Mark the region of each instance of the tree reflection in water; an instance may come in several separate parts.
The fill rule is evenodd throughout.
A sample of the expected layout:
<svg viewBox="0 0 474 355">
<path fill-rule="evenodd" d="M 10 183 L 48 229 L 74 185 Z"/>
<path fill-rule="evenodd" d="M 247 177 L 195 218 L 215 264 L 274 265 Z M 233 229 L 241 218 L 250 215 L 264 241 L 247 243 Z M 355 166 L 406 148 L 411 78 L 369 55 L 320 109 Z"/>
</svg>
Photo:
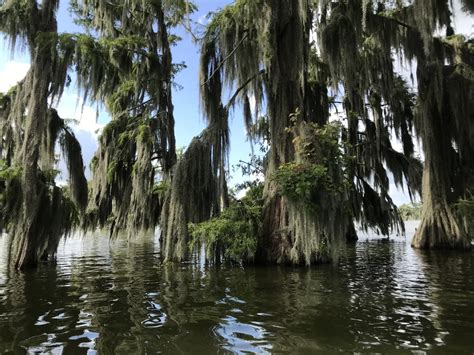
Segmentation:
<svg viewBox="0 0 474 355">
<path fill-rule="evenodd" d="M 312 268 L 272 267 L 208 267 L 198 259 L 189 264 L 161 264 L 157 238 L 147 235 L 130 244 L 121 240 L 109 243 L 107 238 L 99 234 L 89 238 L 70 238 L 61 246 L 56 265 L 44 265 L 35 271 L 8 274 L 4 253 L 5 236 L 1 238 L 0 274 L 0 351 L 5 352 L 90 352 L 127 354 L 132 353 L 214 353 L 219 351 L 261 353 L 272 352 L 359 351 L 390 352 L 396 350 L 412 350 L 448 352 L 460 352 L 473 347 L 474 319 L 474 259 L 472 253 L 424 252 L 413 250 L 403 239 L 388 243 L 370 239 L 347 248 L 338 266 L 324 265 Z"/>
</svg>

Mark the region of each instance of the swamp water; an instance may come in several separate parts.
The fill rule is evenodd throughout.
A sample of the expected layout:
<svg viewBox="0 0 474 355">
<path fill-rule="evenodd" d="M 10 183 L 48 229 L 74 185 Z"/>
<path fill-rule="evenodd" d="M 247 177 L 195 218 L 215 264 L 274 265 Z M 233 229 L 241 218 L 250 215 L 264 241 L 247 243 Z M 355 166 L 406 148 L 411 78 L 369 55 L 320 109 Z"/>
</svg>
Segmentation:
<svg viewBox="0 0 474 355">
<path fill-rule="evenodd" d="M 0 353 L 99 354 L 126 354 L 301 353 L 398 353 L 472 354 L 474 350 L 474 253 L 424 252 L 411 249 L 409 242 L 417 223 L 407 223 L 407 238 L 400 237 L 386 242 L 362 235 L 355 246 L 347 247 L 338 265 L 324 265 L 311 268 L 272 267 L 222 268 L 207 268 L 201 264 L 160 265 L 158 240 L 146 239 L 129 244 L 119 241 L 109 243 L 107 237 L 71 238 L 59 246 L 57 265 L 41 266 L 39 270 L 8 274 L 6 264 L 6 236 L 0 237 Z"/>
</svg>

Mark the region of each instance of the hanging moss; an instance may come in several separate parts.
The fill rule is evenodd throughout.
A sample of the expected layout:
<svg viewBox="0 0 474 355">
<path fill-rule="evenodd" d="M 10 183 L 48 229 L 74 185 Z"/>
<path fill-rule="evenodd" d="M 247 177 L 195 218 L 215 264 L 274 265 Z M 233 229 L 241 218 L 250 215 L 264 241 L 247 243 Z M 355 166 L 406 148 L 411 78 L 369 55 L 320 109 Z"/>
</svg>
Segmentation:
<svg viewBox="0 0 474 355">
<path fill-rule="evenodd" d="M 318 118 L 309 107 L 311 101 L 306 101 L 303 94 L 307 85 L 305 71 L 308 61 L 310 11 L 309 4 L 305 1 L 271 3 L 266 1 L 238 1 L 233 5 L 227 7 L 215 15 L 209 26 L 203 42 L 201 62 L 201 81 L 204 87 L 202 97 L 202 101 L 207 117 L 217 117 L 221 106 L 221 89 L 224 83 L 236 89 L 236 102 L 241 102 L 244 106 L 244 114 L 247 127 L 255 126 L 249 107 L 249 95 L 255 97 L 258 112 L 265 94 L 268 108 L 269 139 L 272 143 L 266 175 L 271 176 L 283 164 L 292 162 L 295 158 L 295 150 L 290 136 L 286 130 L 290 125 L 290 115 L 298 109 L 300 113 L 294 116 L 297 121 L 303 121 L 310 117 Z M 278 196 L 274 180 L 267 178 L 263 235 L 259 242 L 259 250 L 256 257 L 262 261 L 281 262 L 289 261 L 297 263 L 305 259 L 305 251 L 301 251 L 299 246 L 294 247 L 294 253 L 290 254 L 294 243 L 301 246 L 299 238 L 309 230 L 304 228 L 309 224 L 300 222 L 309 216 L 299 208 L 292 208 L 287 199 Z M 301 112 L 308 102 L 308 111 Z M 308 237 L 310 238 L 319 233 L 319 229 Z M 287 27 L 292 27 L 292 31 L 283 31 Z M 322 96 L 325 91 L 319 90 Z M 262 71 L 264 75 L 256 75 Z M 314 223 L 311 228 L 316 228 Z"/>
<path fill-rule="evenodd" d="M 277 182 L 278 193 L 288 200 L 289 222 L 289 231 L 293 241 L 292 247 L 288 255 L 284 256 L 286 260 L 297 264 L 302 263 L 307 265 L 332 260 L 337 260 L 339 251 L 347 233 L 352 217 L 350 210 L 350 179 L 347 175 L 347 161 L 343 155 L 343 151 L 340 141 L 341 128 L 339 124 L 334 123 L 323 126 L 313 123 L 300 123 L 288 130 L 293 134 L 293 142 L 295 146 L 296 162 L 281 165 L 272 178 Z"/>
<path fill-rule="evenodd" d="M 415 58 L 423 59 L 431 51 L 441 57 L 454 57 L 452 46 L 432 37 L 436 27 L 445 26 L 450 30 L 448 2 L 427 2 L 375 4 L 365 1 L 318 2 L 320 16 L 316 22 L 320 41 L 310 44 L 307 22 L 310 18 L 309 4 L 303 1 L 297 4 L 238 1 L 216 14 L 209 25 L 203 41 L 201 63 L 202 101 L 207 117 L 219 117 L 222 87 L 237 88 L 237 101 L 243 105 L 245 122 L 248 127 L 255 126 L 249 107 L 249 95 L 256 97 L 257 108 L 265 95 L 268 109 L 269 139 L 272 143 L 266 177 L 281 167 L 303 166 L 296 161 L 296 152 L 286 130 L 290 123 L 292 112 L 297 111 L 296 120 L 309 120 L 324 125 L 329 118 L 330 99 L 325 85 L 330 77 L 336 95 L 340 92 L 344 93 L 343 103 L 347 124 L 341 136 L 347 161 L 345 173 L 351 186 L 348 193 L 349 217 L 358 220 L 364 228 L 372 227 L 387 235 L 393 229 L 403 231 L 403 223 L 390 197 L 388 176 L 393 175 L 396 185 L 407 189 L 412 198 L 421 192 L 421 163 L 414 155 L 414 129 L 415 95 L 404 80 L 395 73 L 393 62 L 395 56 L 403 57 L 409 61 Z M 292 245 L 292 239 L 284 237 L 286 232 L 267 238 L 275 230 L 288 231 L 288 202 L 277 196 L 275 186 L 267 179 L 267 206 L 265 210 L 266 228 L 261 242 L 260 257 L 267 260 L 283 261 Z M 403 152 L 393 149 L 393 135 L 402 142 Z M 354 232 L 353 222 L 348 222 L 345 234 Z M 291 35 L 278 31 L 286 26 L 292 27 Z M 255 78 L 252 72 L 263 69 L 264 75 Z M 311 46 L 320 43 L 320 49 L 312 51 Z"/>
<path fill-rule="evenodd" d="M 472 132 L 469 123 L 465 120 L 472 108 L 465 102 L 471 102 L 472 88 L 472 80 L 465 75 L 455 76 L 450 74 L 459 70 L 454 68 L 465 67 L 464 61 L 469 62 L 469 46 L 464 44 L 462 37 L 455 36 L 442 40 L 432 37 L 435 27 L 430 30 L 430 38 L 424 35 L 425 46 L 423 51 L 415 50 L 408 40 L 401 42 L 404 50 L 417 58 L 418 62 L 417 76 L 418 80 L 418 91 L 417 130 L 422 139 L 426 158 L 423 183 L 423 190 L 424 200 L 432 200 L 432 191 L 437 202 L 424 203 L 424 218 L 413 243 L 414 246 L 429 247 L 443 246 L 454 247 L 465 247 L 464 238 L 460 236 L 452 214 L 449 210 L 449 203 L 455 200 L 457 196 L 462 196 L 465 192 L 472 169 L 469 159 L 458 166 L 459 158 L 465 159 L 468 148 L 464 143 Z M 423 37 L 420 33 L 424 29 L 418 29 L 416 21 L 408 16 L 414 8 L 404 10 L 405 17 L 399 16 L 408 22 L 406 26 L 412 38 Z M 463 129 L 458 131 L 452 128 L 457 125 L 455 116 L 462 122 Z M 456 84 L 448 89 L 449 78 L 456 78 Z M 449 100 L 456 100 L 461 94 L 465 97 L 460 101 L 455 103 Z M 454 233 L 450 242 L 446 239 L 450 233 Z M 461 108 L 463 114 L 452 114 Z M 452 93 L 461 90 L 451 97 L 448 93 L 452 89 Z M 429 234 L 433 234 L 433 241 L 429 241 Z M 453 149 L 452 142 L 460 149 Z M 436 20 L 429 20 L 433 24 L 440 21 Z M 470 71 L 460 70 L 466 74 Z M 432 43 L 425 43 L 429 39 Z M 439 117 L 443 117 L 442 124 Z M 425 219 L 430 222 L 424 223 Z"/>
<path fill-rule="evenodd" d="M 414 155 L 413 122 L 423 142 L 426 158 L 423 183 L 424 212 L 414 245 L 424 247 L 468 247 L 463 209 L 451 210 L 454 203 L 467 200 L 474 173 L 471 144 L 474 138 L 474 129 L 471 123 L 473 95 L 472 42 L 452 33 L 448 0 L 377 2 L 362 0 L 319 1 L 295 0 L 239 0 L 214 14 L 202 40 L 200 74 L 202 107 L 208 127 L 194 140 L 177 166 L 172 98 L 173 76 L 180 67 L 172 63 L 170 29 L 194 8 L 186 1 L 154 1 L 132 0 L 121 3 L 99 0 L 72 1 L 71 7 L 90 34 L 58 34 L 55 16 L 59 1 L 0 1 L 0 31 L 8 35 L 13 49 L 19 42 L 29 49 L 33 64 L 25 79 L 9 94 L 0 98 L 1 157 L 6 167 L 0 189 L 7 198 L 2 203 L 6 225 L 16 226 L 13 244 L 17 267 L 36 263 L 39 258 L 54 255 L 58 240 L 76 224 L 79 213 L 84 229 L 110 225 L 112 237 L 126 231 L 130 235 L 156 227 L 160 215 L 165 260 L 183 260 L 188 256 L 189 224 L 211 220 L 205 229 L 221 225 L 220 234 L 228 235 L 229 223 L 239 222 L 225 210 L 229 203 L 226 180 L 229 146 L 229 113 L 237 105 L 242 105 L 245 125 L 251 140 L 265 139 L 272 146 L 266 158 L 263 225 L 257 239 L 256 260 L 266 262 L 313 263 L 337 258 L 340 241 L 347 235 L 355 235 L 354 221 L 387 234 L 393 229 L 404 230 L 401 218 L 389 195 L 389 175 L 413 197 L 421 190 L 421 165 Z M 86 210 L 88 186 L 84 177 L 80 147 L 70 129 L 51 107 L 70 83 L 69 72 L 75 71 L 83 98 L 104 103 L 114 119 L 100 135 L 100 146 L 92 165 L 91 199 Z M 393 59 L 417 60 L 417 93 L 394 71 Z M 69 171 L 69 190 L 58 189 L 54 183 L 55 147 L 59 143 Z M 226 237 L 217 242 L 206 240 L 216 256 L 239 247 Z M 345 122 L 334 134 L 327 132 L 331 109 L 342 109 Z M 43 225 L 51 216 L 48 211 L 57 211 L 59 217 L 49 227 Z M 434 38 L 434 31 L 445 28 L 447 38 Z M 402 142 L 403 151 L 394 150 L 393 136 Z M 245 223 L 237 226 L 243 235 L 248 235 Z M 318 40 L 309 41 L 315 24 Z M 195 233 L 196 240 L 205 238 L 203 231 Z M 227 91 L 233 95 L 224 104 Z M 255 99 L 255 111 L 250 104 Z"/>
<path fill-rule="evenodd" d="M 453 66 L 445 65 L 441 63 L 429 64 L 420 63 L 419 73 L 420 89 L 419 109 L 417 119 L 417 126 L 423 141 L 425 156 L 425 165 L 423 179 L 423 207 L 422 220 L 413 241 L 412 246 L 423 248 L 470 248 L 470 242 L 465 232 L 456 219 L 449 205 L 466 194 L 473 175 L 472 150 L 467 140 L 472 138 L 472 120 L 467 119 L 474 108 L 471 103 L 474 96 L 474 77 L 469 74 L 471 70 L 459 70 L 458 66 L 469 65 L 460 63 Z M 452 147 L 455 141 L 456 148 Z M 457 80 L 454 85 L 453 79 Z"/>
<path fill-rule="evenodd" d="M 377 22 L 368 3 L 363 8 L 352 3 L 340 2 L 328 7 L 326 3 L 319 4 L 323 12 L 330 11 L 330 22 L 323 16 L 321 25 L 323 57 L 329 65 L 323 63 L 311 48 L 309 40 L 310 6 L 306 1 L 273 3 L 239 1 L 215 15 L 209 26 L 203 42 L 201 62 L 202 102 L 208 117 L 218 117 L 223 83 L 238 89 L 238 102 L 243 103 L 245 123 L 249 127 L 253 125 L 248 99 L 249 95 L 256 97 L 257 109 L 266 94 L 269 123 L 269 140 L 272 144 L 267 171 L 265 226 L 258 256 L 262 260 L 283 262 L 290 261 L 298 263 L 298 258 L 309 264 L 312 251 L 290 254 L 294 241 L 304 234 L 316 240 L 323 235 L 324 222 L 305 221 L 308 216 L 301 212 L 301 206 L 293 207 L 298 203 L 318 205 L 317 194 L 308 193 L 302 185 L 315 186 L 314 182 L 327 173 L 327 166 L 298 162 L 297 153 L 287 128 L 294 122 L 314 121 L 324 125 L 329 118 L 330 102 L 325 84 L 329 73 L 335 87 L 344 82 L 347 100 L 346 110 L 349 121 L 345 153 L 352 157 L 347 169 L 349 182 L 352 176 L 361 181 L 353 186 L 354 191 L 350 193 L 352 210 L 346 213 L 348 221 L 338 235 L 345 235 L 354 230 L 351 218 L 355 218 L 362 222 L 370 220 L 369 226 L 379 226 L 387 234 L 391 226 L 403 228 L 388 194 L 388 178 L 384 164 L 397 175 L 397 183 L 403 184 L 403 179 L 409 179 L 410 191 L 418 192 L 419 164 L 412 156 L 411 121 L 401 118 L 406 114 L 412 115 L 413 101 L 404 83 L 393 74 L 391 43 L 400 39 L 388 30 L 397 26 L 386 20 L 390 27 L 379 34 L 375 29 Z M 276 180 L 267 178 L 276 172 L 278 177 L 304 166 L 308 172 L 321 173 L 311 179 L 313 184 L 296 175 L 297 196 L 280 198 L 277 192 Z M 387 137 L 392 128 L 404 141 L 405 155 L 394 151 Z M 377 92 L 381 99 L 373 102 L 373 117 L 367 109 L 365 99 L 370 91 L 375 98 Z M 364 117 L 367 126 L 366 139 L 359 141 L 359 117 Z M 369 204 L 374 202 L 375 195 L 383 209 L 383 214 L 370 213 Z M 262 69 L 266 74 L 255 78 L 252 74 Z M 355 201 L 367 199 L 365 209 Z M 292 27 L 291 34 L 283 31 L 286 26 Z M 319 190 L 324 191 L 328 184 L 320 184 Z M 339 214 L 335 203 L 331 213 Z M 376 182 L 374 188 L 368 183 L 372 178 Z M 365 36 L 364 31 L 370 30 L 373 36 Z M 388 104 L 393 110 L 381 109 Z M 335 219 L 328 217 L 328 226 Z M 399 94 L 393 95 L 396 86 Z M 290 208 L 295 212 L 291 218 Z M 294 139 L 301 138 L 298 132 Z"/>
<path fill-rule="evenodd" d="M 35 265 L 39 260 L 53 260 L 55 255 L 60 239 L 68 235 L 79 226 L 79 212 L 65 190 L 54 185 L 54 179 L 46 173 L 39 172 L 38 189 L 41 193 L 38 209 L 35 219 L 31 225 L 34 235 L 34 239 L 24 240 L 25 226 L 17 223 L 22 220 L 24 211 L 22 202 L 24 191 L 21 178 L 21 172 L 11 175 L 3 181 L 5 188 L 2 194 L 2 219 L 7 231 L 12 236 L 11 255 L 15 258 L 11 261 L 16 267 L 21 268 Z M 19 240 L 23 241 L 26 245 L 17 244 Z M 17 264 L 20 258 L 23 264 Z"/>
<path fill-rule="evenodd" d="M 247 119 L 248 129 L 253 124 L 247 95 L 250 91 L 259 98 L 262 96 L 261 71 L 258 64 L 250 55 L 255 48 L 246 41 L 250 30 L 243 28 L 235 20 L 233 7 L 228 7 L 212 21 L 202 43 L 200 72 L 201 90 L 201 102 L 208 126 L 198 138 L 194 139 L 174 172 L 170 190 L 164 206 L 160 227 L 162 228 L 165 260 L 184 260 L 187 256 L 187 246 L 189 239 L 187 227 L 188 223 L 197 223 L 217 216 L 229 204 L 226 178 L 229 144 L 229 129 L 228 124 L 229 112 L 237 102 L 247 97 Z M 255 70 L 247 77 L 245 72 L 237 73 L 231 67 L 237 49 L 248 52 L 249 66 Z M 226 105 L 222 103 L 222 95 L 225 75 L 240 75 L 238 85 Z M 256 10 L 254 2 L 236 5 L 241 11 L 247 11 L 247 5 Z M 180 191 L 184 188 L 187 183 L 186 191 L 196 189 L 196 196 L 191 198 Z M 190 182 L 190 178 L 193 174 L 202 177 L 200 184 Z M 215 42 L 216 38 L 220 38 L 223 42 Z M 208 198 L 202 198 L 203 193 Z"/>
<path fill-rule="evenodd" d="M 133 166 L 132 179 L 132 192 L 130 202 L 130 209 L 128 213 L 129 222 L 128 223 L 128 229 L 130 233 L 135 233 L 144 230 L 148 230 L 154 228 L 157 222 L 153 208 L 159 209 L 159 206 L 153 205 L 152 200 L 155 195 L 149 191 L 153 191 L 155 171 L 152 165 L 153 143 L 152 133 L 149 126 L 141 125 L 137 138 L 137 155 L 136 160 Z"/>
<path fill-rule="evenodd" d="M 464 199 L 459 199 L 453 206 L 454 213 L 467 236 L 472 241 L 474 238 L 474 198 L 472 197 Z"/>
<path fill-rule="evenodd" d="M 23 179 L 23 168 L 19 165 L 13 165 L 7 164 L 3 165 L 1 177 L 2 193 L 1 211 L 2 223 L 11 236 L 12 262 L 18 268 L 33 266 L 41 259 L 46 260 L 54 258 L 58 244 L 61 238 L 66 236 L 79 226 L 79 214 L 87 202 L 87 184 L 85 179 L 80 147 L 74 136 L 64 128 L 64 124 L 55 111 L 51 110 L 48 116 L 55 116 L 63 129 L 58 132 L 50 132 L 49 137 L 58 134 L 57 140 L 68 140 L 60 144 L 70 151 L 78 149 L 66 157 L 69 168 L 70 180 L 69 188 L 60 188 L 56 186 L 54 181 L 58 171 L 44 166 L 41 170 L 37 170 L 37 191 L 41 192 L 37 207 L 28 206 L 28 210 L 37 211 L 30 227 L 34 235 L 33 239 L 25 240 L 24 218 L 25 210 L 23 205 L 25 189 Z M 68 191 L 72 191 L 77 197 L 70 196 Z M 54 156 L 54 142 L 51 154 Z M 19 244 L 19 240 L 26 244 Z"/>
<path fill-rule="evenodd" d="M 2 157 L 9 168 L 18 169 L 18 175 L 8 177 L 4 182 L 5 200 L 3 206 L 2 215 L 8 232 L 11 236 L 11 264 L 18 269 L 36 265 L 40 259 L 53 258 L 60 238 L 69 233 L 78 223 L 78 210 L 83 210 L 87 202 L 87 185 L 85 179 L 80 147 L 74 136 L 54 110 L 50 108 L 50 103 L 59 99 L 67 82 L 66 72 L 70 63 L 71 51 L 58 51 L 57 30 L 55 16 L 59 1 L 42 1 L 40 6 L 36 1 L 9 1 L 0 3 L 0 30 L 8 35 L 13 48 L 18 38 L 25 40 L 25 45 L 29 51 L 32 63 L 25 79 L 10 91 L 8 100 L 2 102 L 2 135 L 1 150 Z M 71 197 L 62 189 L 55 185 L 55 148 L 59 140 L 69 169 Z"/>
<path fill-rule="evenodd" d="M 169 37 L 168 16 L 184 16 L 183 8 L 174 3 L 147 1 L 130 1 L 126 4 L 114 4 L 104 1 L 85 1 L 73 4 L 73 8 L 85 26 L 100 33 L 100 40 L 96 41 L 88 37 L 77 38 L 77 61 L 81 68 L 86 68 L 88 63 L 93 67 L 92 71 L 84 70 L 79 73 L 81 86 L 96 100 L 104 101 L 113 118 L 105 128 L 99 140 L 99 149 L 94 159 L 93 168 L 92 199 L 85 228 L 92 228 L 110 226 L 112 238 L 121 233 L 131 235 L 156 227 L 164 200 L 152 190 L 158 181 L 169 181 L 176 158 L 173 109 L 171 98 L 173 76 L 179 68 L 172 63 Z"/>
<path fill-rule="evenodd" d="M 164 199 L 163 192 L 155 191 L 159 167 L 152 163 L 157 158 L 156 147 L 157 128 L 155 119 L 149 119 L 122 117 L 114 120 L 106 126 L 100 138 L 100 146 L 91 165 L 93 176 L 93 182 L 91 188 L 92 199 L 89 205 L 89 217 L 84 227 L 89 230 L 98 227 L 110 227 L 112 238 L 124 233 L 130 237 L 153 228 L 157 225 Z"/>
<path fill-rule="evenodd" d="M 217 215 L 220 211 L 219 197 L 217 194 L 219 183 L 218 177 L 214 173 L 212 166 L 211 146 L 202 136 L 193 139 L 183 156 L 174 169 L 172 182 L 164 203 L 160 226 L 162 233 L 162 248 L 165 261 L 181 261 L 187 259 L 189 238 L 188 223 L 198 223 Z"/>
</svg>

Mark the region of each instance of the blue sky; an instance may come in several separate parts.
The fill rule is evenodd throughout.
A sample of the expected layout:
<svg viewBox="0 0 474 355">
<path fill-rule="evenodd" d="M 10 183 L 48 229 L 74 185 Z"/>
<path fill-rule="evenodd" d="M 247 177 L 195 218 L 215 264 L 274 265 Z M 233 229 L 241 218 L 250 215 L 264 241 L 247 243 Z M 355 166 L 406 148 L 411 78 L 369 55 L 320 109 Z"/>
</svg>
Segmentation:
<svg viewBox="0 0 474 355">
<path fill-rule="evenodd" d="M 204 121 L 199 109 L 199 83 L 198 79 L 199 49 L 193 42 L 190 35 L 176 28 L 175 33 L 184 39 L 173 48 L 173 59 L 175 63 L 184 62 L 188 66 L 176 76 L 176 83 L 182 86 L 182 90 L 175 90 L 173 94 L 177 147 L 184 147 L 188 145 L 192 138 L 200 133 L 205 126 Z M 80 122 L 75 130 L 82 147 L 86 165 L 88 164 L 97 147 L 97 131 L 110 119 L 106 113 L 95 105 L 88 103 L 81 109 L 80 99 L 77 91 L 72 85 L 65 93 L 58 107 L 59 114 L 65 118 L 77 118 Z M 0 92 L 5 91 L 23 77 L 28 69 L 29 58 L 26 53 L 17 50 L 13 56 L 9 50 L 6 41 L 0 38 Z M 230 165 L 235 164 L 240 160 L 247 160 L 251 151 L 250 144 L 246 138 L 241 112 L 238 108 L 231 117 L 231 140 Z M 195 0 L 199 10 L 191 17 L 195 21 L 202 21 L 209 12 L 214 11 L 232 2 L 231 0 Z M 72 18 L 68 11 L 68 0 L 62 0 L 58 13 L 58 26 L 60 32 L 79 32 L 81 29 L 73 23 Z M 473 20 L 456 10 L 457 18 L 455 22 L 457 26 L 457 32 L 472 34 Z M 399 191 L 394 186 L 392 195 L 397 205 L 409 201 L 406 195 Z M 231 183 L 240 181 L 239 172 L 232 173 L 235 177 Z"/>
</svg>

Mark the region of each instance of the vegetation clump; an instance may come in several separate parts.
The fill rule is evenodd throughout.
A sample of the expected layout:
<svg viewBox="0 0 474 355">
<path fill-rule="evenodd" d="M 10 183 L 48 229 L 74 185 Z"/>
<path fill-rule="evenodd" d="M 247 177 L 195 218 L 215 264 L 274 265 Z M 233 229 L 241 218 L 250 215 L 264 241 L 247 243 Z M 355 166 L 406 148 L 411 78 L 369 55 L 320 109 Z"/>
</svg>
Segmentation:
<svg viewBox="0 0 474 355">
<path fill-rule="evenodd" d="M 335 122 L 322 126 L 314 123 L 302 124 L 297 127 L 289 128 L 288 132 L 294 135 L 293 141 L 298 158 L 293 162 L 282 164 L 272 177 L 277 184 L 280 193 L 314 210 L 322 206 L 321 198 L 327 198 L 331 195 L 344 194 L 350 186 L 344 174 L 347 169 L 344 154 L 340 140 L 341 126 L 339 122 Z M 340 176 L 335 176 L 336 171 Z"/>
<path fill-rule="evenodd" d="M 206 259 L 218 264 L 222 261 L 233 263 L 248 263 L 253 261 L 257 247 L 257 239 L 261 232 L 262 224 L 263 198 L 263 184 L 260 183 L 253 186 L 247 191 L 245 196 L 240 199 L 232 198 L 229 207 L 225 208 L 218 217 L 196 224 L 192 223 L 188 226 L 191 237 L 189 245 L 191 250 L 198 251 L 201 245 L 205 245 Z"/>
</svg>

